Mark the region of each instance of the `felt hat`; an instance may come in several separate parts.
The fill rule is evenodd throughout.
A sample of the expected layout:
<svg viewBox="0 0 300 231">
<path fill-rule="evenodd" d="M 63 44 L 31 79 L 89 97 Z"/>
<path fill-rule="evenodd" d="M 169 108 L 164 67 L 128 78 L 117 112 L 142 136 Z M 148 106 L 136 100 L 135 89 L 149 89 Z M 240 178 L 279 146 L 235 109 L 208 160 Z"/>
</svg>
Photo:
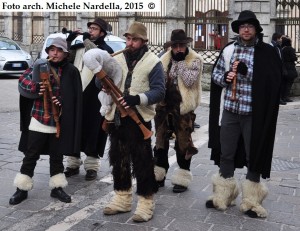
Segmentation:
<svg viewBox="0 0 300 231">
<path fill-rule="evenodd" d="M 132 23 L 125 34 L 123 36 L 131 35 L 132 36 L 135 38 L 139 38 L 145 40 L 143 41 L 148 41 L 147 34 L 147 29 L 144 24 L 135 21 L 135 22 Z"/>
<path fill-rule="evenodd" d="M 239 26 L 243 24 L 248 23 L 255 26 L 257 34 L 263 31 L 263 29 L 260 25 L 260 23 L 257 18 L 255 14 L 251 11 L 249 10 L 245 10 L 240 13 L 238 19 L 232 22 L 231 25 L 233 32 L 238 33 L 239 33 Z"/>
</svg>

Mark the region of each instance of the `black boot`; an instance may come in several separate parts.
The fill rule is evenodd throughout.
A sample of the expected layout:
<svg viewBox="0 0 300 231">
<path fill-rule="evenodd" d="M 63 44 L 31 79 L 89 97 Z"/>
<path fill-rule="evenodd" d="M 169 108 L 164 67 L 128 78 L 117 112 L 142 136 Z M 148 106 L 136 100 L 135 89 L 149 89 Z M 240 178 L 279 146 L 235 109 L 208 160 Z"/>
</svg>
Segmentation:
<svg viewBox="0 0 300 231">
<path fill-rule="evenodd" d="M 51 190 L 51 192 L 50 196 L 58 199 L 63 202 L 68 203 L 72 202 L 71 201 L 71 197 L 69 195 L 65 193 L 61 187 L 57 188 L 55 188 Z"/>
<path fill-rule="evenodd" d="M 79 174 L 79 167 L 75 168 L 71 168 L 67 167 L 65 172 L 64 173 L 66 177 L 71 177 L 71 176 Z"/>
<path fill-rule="evenodd" d="M 17 190 L 10 199 L 9 202 L 9 204 L 14 205 L 21 203 L 23 200 L 27 199 L 28 193 L 28 191 L 22 190 L 18 188 L 17 189 Z"/>
<path fill-rule="evenodd" d="M 85 178 L 87 181 L 91 181 L 96 179 L 97 177 L 97 171 L 93 170 L 87 170 Z"/>
</svg>

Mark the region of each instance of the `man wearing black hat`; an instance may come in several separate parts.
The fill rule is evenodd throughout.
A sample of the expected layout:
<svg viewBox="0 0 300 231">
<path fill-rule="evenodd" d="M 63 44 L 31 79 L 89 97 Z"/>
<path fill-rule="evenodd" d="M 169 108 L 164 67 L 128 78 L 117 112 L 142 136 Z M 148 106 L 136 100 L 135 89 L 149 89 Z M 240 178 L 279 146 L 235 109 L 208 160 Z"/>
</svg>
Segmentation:
<svg viewBox="0 0 300 231">
<path fill-rule="evenodd" d="M 237 20 L 233 21 L 231 25 L 234 32 L 239 34 L 236 41 L 229 43 L 221 52 L 219 57 L 214 66 L 212 74 L 210 104 L 209 127 L 209 146 L 212 150 L 211 157 L 220 168 L 218 173 L 212 177 L 213 189 L 213 194 L 206 203 L 207 208 L 215 208 L 219 210 L 226 210 L 228 206 L 232 205 L 239 193 L 238 186 L 234 176 L 235 168 L 247 167 L 246 179 L 242 183 L 242 201 L 239 209 L 251 217 L 267 217 L 267 211 L 262 206 L 262 202 L 267 195 L 267 187 L 260 181 L 260 177 L 265 178 L 270 178 L 271 164 L 279 105 L 279 99 L 281 75 L 281 61 L 274 48 L 262 41 L 262 28 L 254 13 L 247 10 L 241 12 Z M 223 106 L 222 119 L 219 118 L 221 100 L 224 101 L 221 106 Z M 220 96 L 223 90 L 225 96 Z"/>
<path fill-rule="evenodd" d="M 101 105 L 98 99 L 98 94 L 100 90 L 95 86 L 95 77 L 91 71 L 83 64 L 82 57 L 86 51 L 92 48 L 98 48 L 106 51 L 111 54 L 113 51 L 111 47 L 107 45 L 104 39 L 107 34 L 108 25 L 102 18 L 97 18 L 92 22 L 87 22 L 88 32 L 83 33 L 83 42 L 84 48 L 78 48 L 76 44 L 69 49 L 77 48 L 74 64 L 80 71 L 83 85 L 83 117 L 82 140 L 81 151 L 85 153 L 87 156 L 84 162 L 84 167 L 86 171 L 85 179 L 90 181 L 96 179 L 100 164 L 99 158 L 103 157 L 107 138 L 107 134 L 103 131 L 102 126 L 104 119 L 99 112 Z M 68 177 L 78 174 L 81 163 L 80 156 L 75 155 L 73 156 L 69 156 L 67 160 L 67 166 L 65 174 Z M 67 41 L 70 43 L 78 36 L 79 32 L 78 30 L 73 32 L 68 36 Z"/>
<path fill-rule="evenodd" d="M 179 169 L 176 169 L 172 177 L 173 192 L 178 193 L 185 192 L 192 179 L 192 175 L 190 169 L 192 155 L 196 154 L 199 151 L 194 147 L 191 135 L 195 118 L 194 110 L 199 106 L 201 97 L 201 81 L 203 65 L 203 61 L 202 57 L 190 48 L 188 48 L 188 44 L 194 40 L 187 36 L 184 30 L 180 29 L 172 30 L 171 40 L 165 44 L 171 45 L 171 50 L 167 51 L 161 58 L 166 78 L 166 94 L 164 100 L 157 104 L 156 109 L 156 114 L 154 118 L 156 131 L 156 142 L 154 150 L 154 155 L 156 159 L 155 174 L 159 186 L 164 186 L 165 177 L 169 167 L 168 159 L 169 141 L 169 137 L 174 132 L 176 136 L 175 145 L 176 156 Z"/>
</svg>

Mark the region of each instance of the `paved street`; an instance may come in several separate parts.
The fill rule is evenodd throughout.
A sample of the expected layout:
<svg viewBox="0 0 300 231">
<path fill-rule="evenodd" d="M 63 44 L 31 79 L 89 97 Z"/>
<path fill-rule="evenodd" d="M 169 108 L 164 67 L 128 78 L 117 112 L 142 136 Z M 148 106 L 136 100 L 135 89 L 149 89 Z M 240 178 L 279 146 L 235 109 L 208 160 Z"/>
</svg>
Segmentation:
<svg viewBox="0 0 300 231">
<path fill-rule="evenodd" d="M 33 231 L 63 231 L 67 230 L 78 231 L 102 230 L 143 231 L 161 231 L 165 230 L 182 231 L 235 231 L 239 230 L 256 231 L 300 231 L 300 97 L 294 98 L 295 102 L 280 107 L 271 177 L 266 182 L 269 189 L 269 194 L 263 204 L 269 210 L 269 216 L 265 219 L 252 219 L 239 212 L 240 194 L 237 200 L 237 206 L 230 207 L 227 211 L 223 212 L 205 208 L 205 201 L 212 191 L 211 182 L 211 177 L 218 169 L 210 159 L 210 151 L 207 147 L 208 131 L 208 105 L 209 101 L 208 92 L 204 92 L 202 106 L 196 110 L 197 116 L 196 122 L 202 126 L 193 133 L 193 139 L 200 152 L 193 157 L 192 164 L 193 181 L 188 190 L 180 194 L 173 194 L 170 180 L 173 172 L 177 165 L 172 141 L 169 157 L 171 167 L 168 173 L 165 187 L 161 188 L 155 197 L 156 205 L 153 219 L 145 223 L 135 223 L 131 221 L 136 205 L 138 196 L 134 195 L 134 203 L 132 212 L 111 216 L 103 216 L 102 209 L 113 194 L 113 186 L 106 154 L 101 161 L 101 166 L 97 180 L 90 182 L 84 180 L 85 172 L 82 166 L 79 175 L 69 178 L 69 186 L 65 189 L 72 197 L 72 203 L 66 204 L 58 201 L 50 197 L 49 180 L 49 165 L 47 156 L 43 156 L 38 162 L 35 173 L 33 190 L 29 192 L 28 199 L 16 206 L 9 205 L 8 200 L 15 191 L 13 184 L 14 177 L 19 170 L 23 155 L 17 149 L 20 134 L 19 128 L 17 79 L 0 79 L 0 222 L 0 230 Z M 245 169 L 236 170 L 235 178 L 239 180 L 244 179 Z"/>
</svg>

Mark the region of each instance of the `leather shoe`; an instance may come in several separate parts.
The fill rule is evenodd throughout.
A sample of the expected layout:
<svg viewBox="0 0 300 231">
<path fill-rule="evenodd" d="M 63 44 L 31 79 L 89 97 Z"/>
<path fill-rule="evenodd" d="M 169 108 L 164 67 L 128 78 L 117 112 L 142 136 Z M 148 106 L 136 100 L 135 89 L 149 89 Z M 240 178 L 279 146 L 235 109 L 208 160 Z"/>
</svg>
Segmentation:
<svg viewBox="0 0 300 231">
<path fill-rule="evenodd" d="M 71 197 L 67 194 L 65 193 L 61 187 L 57 187 L 59 188 L 55 188 L 51 190 L 51 192 L 50 196 L 54 198 L 56 198 L 61 201 L 66 203 L 70 203 L 71 201 Z"/>
<path fill-rule="evenodd" d="M 160 181 L 156 181 L 158 185 L 158 187 L 164 187 L 165 185 L 165 177 L 164 179 Z"/>
<path fill-rule="evenodd" d="M 173 192 L 176 193 L 181 193 L 186 191 L 187 189 L 187 187 L 179 185 L 177 185 L 175 184 L 173 188 Z"/>
<path fill-rule="evenodd" d="M 23 200 L 27 199 L 28 193 L 28 191 L 22 190 L 18 188 L 17 189 L 17 190 L 10 199 L 9 202 L 9 204 L 14 205 L 21 203 Z"/>
<path fill-rule="evenodd" d="M 282 105 L 286 105 L 288 103 L 284 102 L 286 101 L 280 100 L 279 104 Z"/>
<path fill-rule="evenodd" d="M 71 177 L 71 176 L 79 174 L 79 167 L 77 168 L 71 168 L 67 167 L 65 172 L 64 173 L 66 177 Z"/>
<path fill-rule="evenodd" d="M 293 100 L 289 98 L 285 98 L 284 101 L 287 102 L 293 102 Z"/>
<path fill-rule="evenodd" d="M 93 170 L 87 170 L 87 172 L 85 178 L 88 182 L 89 181 L 96 179 L 97 175 L 97 171 Z"/>
</svg>

